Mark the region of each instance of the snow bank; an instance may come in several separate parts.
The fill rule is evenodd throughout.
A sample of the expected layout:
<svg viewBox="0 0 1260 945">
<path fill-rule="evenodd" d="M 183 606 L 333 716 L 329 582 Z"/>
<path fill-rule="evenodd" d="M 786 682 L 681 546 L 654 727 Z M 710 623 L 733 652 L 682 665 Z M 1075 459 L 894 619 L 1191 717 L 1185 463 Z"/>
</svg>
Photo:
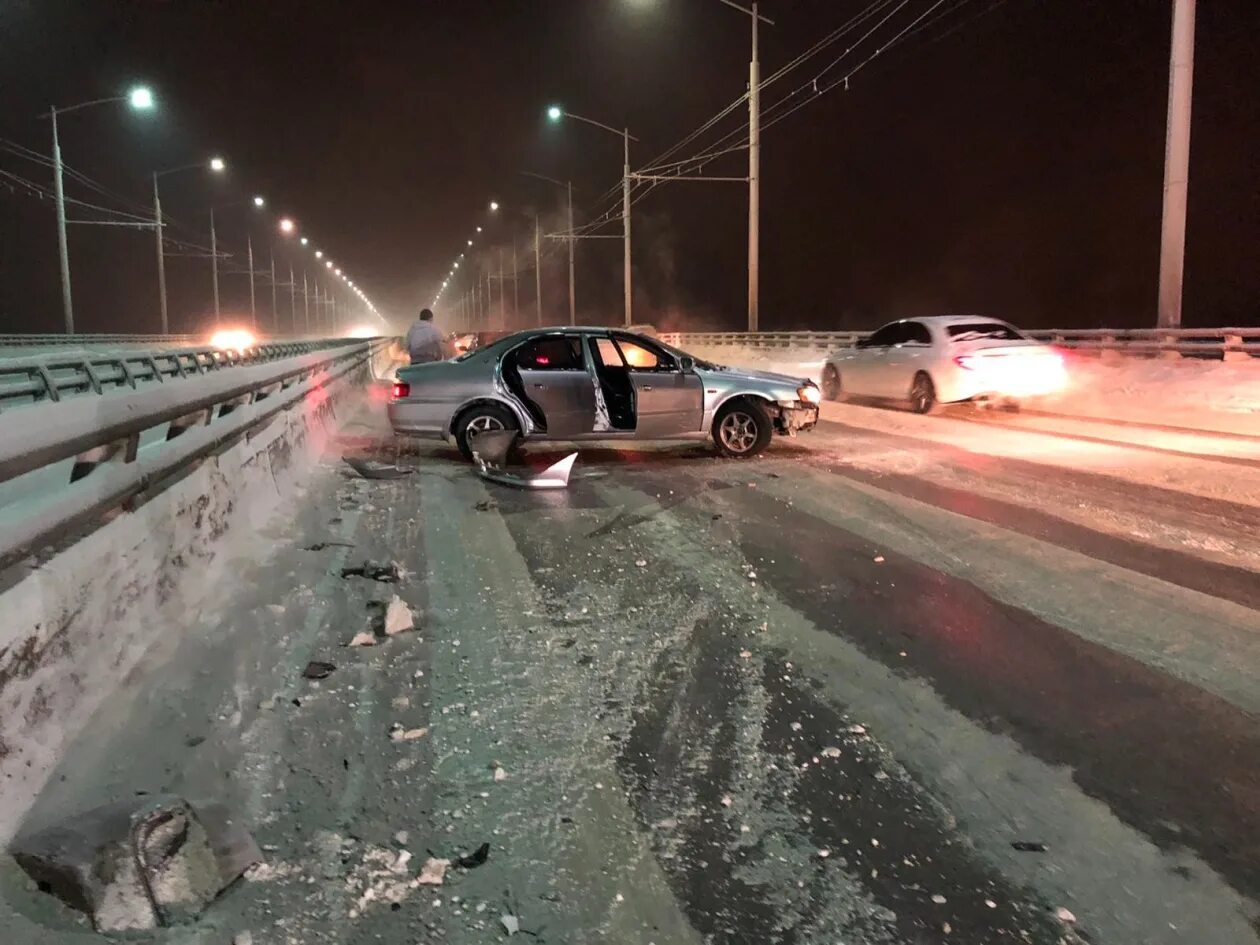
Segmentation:
<svg viewBox="0 0 1260 945">
<path fill-rule="evenodd" d="M 1038 401 L 1037 408 L 1076 416 L 1175 425 L 1219 431 L 1260 434 L 1260 358 L 1228 362 L 1181 358 L 1170 359 L 1122 357 L 1104 359 L 1068 352 L 1071 386 L 1060 395 Z M 827 352 L 819 349 L 762 349 L 739 346 L 710 346 L 686 349 L 699 358 L 739 367 L 810 377 L 819 382 Z"/>
<path fill-rule="evenodd" d="M 149 648 L 166 635 L 197 630 L 200 609 L 213 599 L 232 592 L 233 573 L 264 550 L 257 530 L 286 500 L 296 495 L 335 431 L 335 416 L 358 391 L 348 376 L 301 401 L 222 452 L 198 463 L 188 474 L 132 511 L 123 511 L 48 559 L 14 567 L 0 596 L 0 746 L 0 842 L 9 838 L 74 737 L 108 694 L 118 689 Z"/>
</svg>

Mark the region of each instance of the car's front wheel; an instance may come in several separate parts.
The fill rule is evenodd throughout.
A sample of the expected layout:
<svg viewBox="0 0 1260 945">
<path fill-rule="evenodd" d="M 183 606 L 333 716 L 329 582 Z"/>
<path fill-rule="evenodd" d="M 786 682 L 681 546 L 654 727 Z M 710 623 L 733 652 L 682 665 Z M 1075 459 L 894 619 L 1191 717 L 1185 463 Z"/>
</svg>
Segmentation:
<svg viewBox="0 0 1260 945">
<path fill-rule="evenodd" d="M 764 407 L 751 399 L 742 399 L 723 406 L 714 419 L 712 434 L 717 448 L 722 455 L 732 458 L 747 459 L 761 453 L 769 444 L 773 434 L 773 422 Z"/>
<path fill-rule="evenodd" d="M 460 414 L 453 427 L 454 436 L 459 449 L 465 458 L 471 460 L 473 456 L 473 443 L 479 434 L 496 431 L 519 430 L 519 422 L 509 409 L 499 404 L 486 403 L 473 405 Z"/>
<path fill-rule="evenodd" d="M 836 367 L 831 364 L 826 364 L 822 374 L 822 392 L 825 398 L 830 401 L 837 401 L 842 398 L 843 390 L 839 373 Z"/>
</svg>

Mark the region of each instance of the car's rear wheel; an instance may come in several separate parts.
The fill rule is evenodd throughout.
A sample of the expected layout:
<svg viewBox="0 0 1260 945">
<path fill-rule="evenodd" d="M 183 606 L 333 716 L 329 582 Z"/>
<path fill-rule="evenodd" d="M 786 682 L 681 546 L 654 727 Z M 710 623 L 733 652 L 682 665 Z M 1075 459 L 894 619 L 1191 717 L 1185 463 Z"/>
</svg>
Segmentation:
<svg viewBox="0 0 1260 945">
<path fill-rule="evenodd" d="M 769 444 L 773 434 L 773 422 L 763 406 L 751 399 L 741 399 L 723 406 L 714 419 L 712 434 L 717 448 L 722 455 L 732 458 L 745 459 L 755 456 L 764 450 Z"/>
<path fill-rule="evenodd" d="M 910 403 L 914 412 L 921 414 L 929 414 L 937 412 L 939 408 L 935 387 L 929 375 L 924 372 L 919 372 L 915 376 L 910 393 Z"/>
<path fill-rule="evenodd" d="M 840 375 L 834 365 L 826 364 L 822 374 L 822 391 L 825 398 L 830 401 L 839 401 L 843 395 L 843 390 Z"/>
<path fill-rule="evenodd" d="M 473 405 L 460 414 L 454 425 L 453 431 L 459 450 L 465 458 L 471 460 L 473 456 L 473 443 L 479 434 L 494 431 L 519 430 L 519 424 L 516 418 L 508 408 L 497 404 L 487 403 Z"/>
</svg>

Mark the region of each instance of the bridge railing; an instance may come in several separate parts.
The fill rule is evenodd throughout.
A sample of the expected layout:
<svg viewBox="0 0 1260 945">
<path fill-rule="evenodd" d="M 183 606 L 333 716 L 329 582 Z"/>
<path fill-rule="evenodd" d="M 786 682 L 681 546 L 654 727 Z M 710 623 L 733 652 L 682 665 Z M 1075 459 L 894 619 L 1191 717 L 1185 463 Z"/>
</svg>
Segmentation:
<svg viewBox="0 0 1260 945">
<path fill-rule="evenodd" d="M 1143 356 L 1180 355 L 1230 360 L 1260 356 L 1260 327 L 1250 328 L 1177 329 L 1082 329 L 1057 329 L 1025 332 L 1032 337 L 1067 348 L 1085 351 L 1114 352 Z M 847 331 L 794 331 L 790 332 L 702 332 L 660 333 L 662 340 L 682 348 L 736 346 L 768 350 L 800 350 L 827 351 L 851 347 L 871 332 Z"/>
<path fill-rule="evenodd" d="M 111 383 L 105 384 L 106 371 L 80 363 L 73 378 L 47 368 L 36 370 L 37 400 L 0 410 L 0 566 L 31 552 L 67 530 L 153 487 L 157 483 L 352 372 L 363 369 L 392 343 L 389 339 L 337 340 L 328 343 L 301 342 L 262 346 L 240 354 L 200 349 L 138 353 L 143 370 L 130 360 L 112 367 Z M 67 389 L 96 396 L 65 396 Z M 0 362 L 0 373 L 10 366 Z"/>
</svg>

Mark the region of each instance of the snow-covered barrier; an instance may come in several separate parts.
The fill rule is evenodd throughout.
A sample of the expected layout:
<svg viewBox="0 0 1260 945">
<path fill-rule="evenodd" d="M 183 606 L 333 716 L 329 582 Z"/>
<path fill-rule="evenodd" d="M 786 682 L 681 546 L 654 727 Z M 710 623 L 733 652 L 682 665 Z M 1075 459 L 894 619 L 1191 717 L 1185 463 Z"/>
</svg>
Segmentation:
<svg viewBox="0 0 1260 945">
<path fill-rule="evenodd" d="M 255 539 L 254 530 L 311 470 L 335 430 L 337 405 L 386 368 L 386 343 L 377 341 L 216 373 L 181 383 L 19 408 L 0 414 L 0 552 L 7 560 L 0 591 L 0 840 L 7 840 L 78 731 L 106 696 L 117 689 L 154 643 L 177 628 L 192 625 L 204 602 L 221 597 L 233 582 L 226 543 L 239 555 Z"/>
</svg>

